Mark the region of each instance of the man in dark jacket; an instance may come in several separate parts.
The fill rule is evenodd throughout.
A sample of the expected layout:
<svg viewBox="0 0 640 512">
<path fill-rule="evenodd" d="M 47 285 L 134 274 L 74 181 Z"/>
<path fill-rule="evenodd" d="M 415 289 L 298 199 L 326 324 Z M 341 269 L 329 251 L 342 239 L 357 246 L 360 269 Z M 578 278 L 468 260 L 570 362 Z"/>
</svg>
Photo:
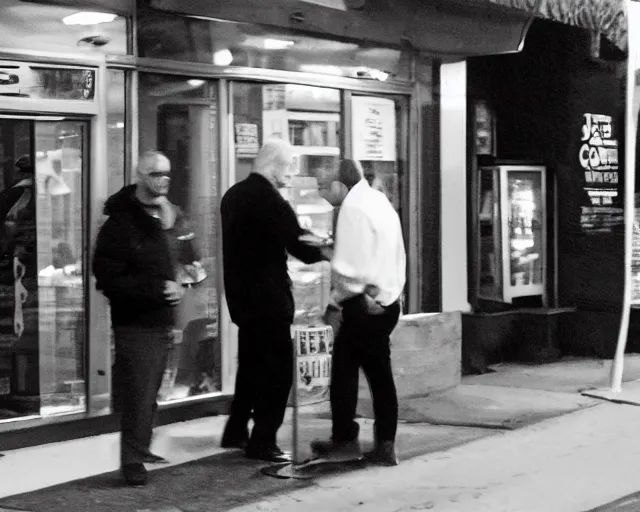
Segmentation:
<svg viewBox="0 0 640 512">
<path fill-rule="evenodd" d="M 314 263 L 326 259 L 321 249 L 301 240 L 303 233 L 294 211 L 276 189 L 289 185 L 294 173 L 294 152 L 289 142 L 274 138 L 265 143 L 256 157 L 253 171 L 246 179 L 230 188 L 222 199 L 221 208 L 225 291 L 232 321 L 239 326 L 238 343 L 238 366 L 234 399 L 222 441 L 222 447 L 245 447 L 247 457 L 270 461 L 286 461 L 290 457 L 278 448 L 276 441 L 277 432 L 282 423 L 292 382 L 293 368 L 293 349 L 290 330 L 294 315 L 294 304 L 287 264 L 287 252 L 306 263 Z M 254 426 L 249 440 L 247 425 L 253 412 Z"/>
<path fill-rule="evenodd" d="M 114 367 L 114 395 L 118 397 L 121 410 L 121 469 L 126 482 L 132 485 L 145 485 L 147 477 L 144 463 L 166 462 L 163 458 L 151 453 L 150 448 L 157 394 L 161 384 L 172 339 L 175 307 L 182 299 L 183 289 L 176 277 L 176 263 L 179 259 L 180 239 L 189 234 L 185 217 L 167 198 L 170 181 L 170 163 L 164 155 L 158 152 L 147 152 L 141 156 L 137 176 L 137 184 L 125 187 L 106 201 L 105 214 L 109 216 L 99 232 L 93 262 L 96 285 L 110 301 L 111 318 L 115 341 L 116 355 Z"/>
</svg>

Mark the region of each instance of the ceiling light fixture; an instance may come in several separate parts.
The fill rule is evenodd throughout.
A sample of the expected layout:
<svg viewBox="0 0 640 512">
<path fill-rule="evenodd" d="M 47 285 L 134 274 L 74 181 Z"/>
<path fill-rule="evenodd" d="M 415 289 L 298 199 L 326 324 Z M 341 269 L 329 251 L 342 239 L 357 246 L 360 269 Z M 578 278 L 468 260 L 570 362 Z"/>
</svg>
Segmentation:
<svg viewBox="0 0 640 512">
<path fill-rule="evenodd" d="M 264 39 L 264 48 L 268 50 L 278 50 L 285 49 L 295 44 L 294 41 L 268 38 Z"/>
<path fill-rule="evenodd" d="M 116 14 L 100 12 L 82 11 L 65 17 L 62 20 L 65 25 L 93 25 L 112 22 L 117 18 Z"/>
<path fill-rule="evenodd" d="M 214 65 L 221 66 L 227 66 L 231 64 L 233 60 L 233 56 L 231 52 L 227 49 L 222 49 L 214 52 L 213 57 L 213 61 Z"/>
<path fill-rule="evenodd" d="M 186 81 L 189 85 L 195 88 L 200 87 L 205 84 L 205 80 L 199 79 L 190 79 Z"/>
</svg>

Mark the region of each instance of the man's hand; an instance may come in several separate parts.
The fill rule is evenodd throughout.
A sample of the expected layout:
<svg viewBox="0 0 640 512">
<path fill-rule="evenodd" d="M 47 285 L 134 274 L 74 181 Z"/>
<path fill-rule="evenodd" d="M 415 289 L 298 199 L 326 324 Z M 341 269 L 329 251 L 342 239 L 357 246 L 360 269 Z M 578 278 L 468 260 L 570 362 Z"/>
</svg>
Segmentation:
<svg viewBox="0 0 640 512">
<path fill-rule="evenodd" d="M 167 301 L 171 306 L 175 306 L 179 304 L 184 294 L 184 288 L 177 283 L 173 281 L 166 281 L 165 284 L 164 294 Z"/>
</svg>

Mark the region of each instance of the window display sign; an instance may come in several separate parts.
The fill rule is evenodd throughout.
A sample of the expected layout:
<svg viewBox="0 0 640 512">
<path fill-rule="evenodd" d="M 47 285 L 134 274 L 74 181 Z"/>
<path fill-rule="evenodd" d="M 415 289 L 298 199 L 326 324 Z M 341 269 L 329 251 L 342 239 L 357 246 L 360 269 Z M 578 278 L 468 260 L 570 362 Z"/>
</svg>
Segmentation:
<svg viewBox="0 0 640 512">
<path fill-rule="evenodd" d="M 298 402 L 302 405 L 328 400 L 331 371 L 331 355 L 333 348 L 333 332 L 331 327 L 326 325 L 317 327 L 307 326 L 295 326 L 293 340 L 295 345 L 296 361 L 298 380 L 297 384 Z"/>
<path fill-rule="evenodd" d="M 582 229 L 588 232 L 600 231 L 609 231 L 611 227 L 623 224 L 623 210 L 619 205 L 620 200 L 618 187 L 619 181 L 618 141 L 614 136 L 612 116 L 588 113 L 583 115 L 583 121 L 581 129 L 581 143 L 578 156 L 580 168 L 584 175 L 584 189 L 589 199 L 589 206 L 582 206 L 581 217 Z"/>
<path fill-rule="evenodd" d="M 352 101 L 352 108 L 353 158 L 362 161 L 396 161 L 396 121 L 395 104 L 393 100 L 375 97 L 353 96 Z"/>
<path fill-rule="evenodd" d="M 5 61 L 0 61 L 0 96 L 19 97 L 41 99 L 76 100 L 93 101 L 95 94 L 96 71 L 92 69 L 47 67 L 39 65 Z"/>
<path fill-rule="evenodd" d="M 258 128 L 257 124 L 247 123 L 235 123 L 235 134 L 236 156 L 240 158 L 255 158 L 259 150 L 259 141 Z"/>
</svg>

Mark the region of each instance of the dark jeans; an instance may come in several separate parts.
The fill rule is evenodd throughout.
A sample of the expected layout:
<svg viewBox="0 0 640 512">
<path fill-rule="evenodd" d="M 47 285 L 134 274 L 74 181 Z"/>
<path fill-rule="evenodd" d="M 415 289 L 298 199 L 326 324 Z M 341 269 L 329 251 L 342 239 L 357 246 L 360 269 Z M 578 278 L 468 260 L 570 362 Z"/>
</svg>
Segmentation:
<svg viewBox="0 0 640 512">
<path fill-rule="evenodd" d="M 245 435 L 249 418 L 253 416 L 254 424 L 249 443 L 250 448 L 273 447 L 276 443 L 277 431 L 283 422 L 293 377 L 293 349 L 289 323 L 257 320 L 252 324 L 239 326 L 238 345 L 238 366 L 236 378 L 235 392 L 227 425 L 225 429 L 225 435 L 239 440 Z"/>
<path fill-rule="evenodd" d="M 371 315 L 367 313 L 362 296 L 358 296 L 343 302 L 342 323 L 334 344 L 330 393 L 333 425 L 332 439 L 337 442 L 351 441 L 358 438 L 359 426 L 355 419 L 358 396 L 359 369 L 361 366 L 369 383 L 373 402 L 375 421 L 375 442 L 394 441 L 396 435 L 398 415 L 398 404 L 396 390 L 390 360 L 390 335 L 398 322 L 400 307 L 398 302 L 391 305 L 380 315 Z"/>
<path fill-rule="evenodd" d="M 150 447 L 157 406 L 156 400 L 167 362 L 168 352 L 172 342 L 171 329 L 155 329 L 128 327 L 119 327 L 114 329 L 116 351 L 113 383 L 118 399 L 121 415 L 121 464 L 141 463 L 150 453 Z"/>
</svg>

